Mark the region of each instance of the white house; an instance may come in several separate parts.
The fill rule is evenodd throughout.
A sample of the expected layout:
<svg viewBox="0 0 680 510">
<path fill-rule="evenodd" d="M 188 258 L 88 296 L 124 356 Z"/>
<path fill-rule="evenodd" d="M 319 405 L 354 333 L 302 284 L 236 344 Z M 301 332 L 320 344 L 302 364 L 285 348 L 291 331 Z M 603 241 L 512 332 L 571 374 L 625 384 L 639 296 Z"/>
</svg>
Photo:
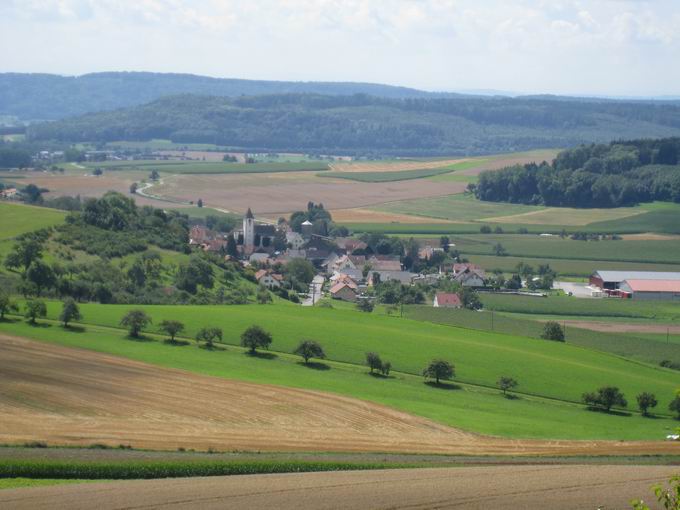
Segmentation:
<svg viewBox="0 0 680 510">
<path fill-rule="evenodd" d="M 283 276 L 264 269 L 258 271 L 255 275 L 257 282 L 261 285 L 268 288 L 278 288 L 282 286 Z"/>
<path fill-rule="evenodd" d="M 286 231 L 286 242 L 293 250 L 297 250 L 301 249 L 304 245 L 305 241 L 303 237 L 300 233 L 292 231 Z"/>
</svg>

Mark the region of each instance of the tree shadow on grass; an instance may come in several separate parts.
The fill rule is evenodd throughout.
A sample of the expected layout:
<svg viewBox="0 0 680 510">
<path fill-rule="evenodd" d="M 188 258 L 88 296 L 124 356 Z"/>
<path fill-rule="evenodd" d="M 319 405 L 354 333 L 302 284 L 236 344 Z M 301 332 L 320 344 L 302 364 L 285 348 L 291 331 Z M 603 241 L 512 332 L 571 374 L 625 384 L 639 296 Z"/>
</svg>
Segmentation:
<svg viewBox="0 0 680 510">
<path fill-rule="evenodd" d="M 628 417 L 632 416 L 632 413 L 625 411 L 612 409 L 608 411 L 606 409 L 595 407 L 587 407 L 587 410 L 590 411 L 613 416 Z"/>
<path fill-rule="evenodd" d="M 226 349 L 225 347 L 221 347 L 217 345 L 213 344 L 212 346 L 206 345 L 199 345 L 198 347 L 205 350 L 210 351 L 225 351 Z M 188 345 L 189 341 L 185 343 Z"/>
<path fill-rule="evenodd" d="M 82 326 L 74 325 L 69 325 L 65 327 L 62 328 L 65 330 L 74 333 L 82 333 L 86 332 L 86 328 Z"/>
<path fill-rule="evenodd" d="M 438 385 L 435 381 L 426 381 L 425 384 L 433 388 L 441 390 L 460 390 L 461 388 L 460 386 L 453 383 L 441 381 Z"/>
<path fill-rule="evenodd" d="M 518 399 L 522 398 L 517 395 L 508 393 L 503 395 L 505 399 L 510 400 L 520 400 Z"/>
<path fill-rule="evenodd" d="M 137 336 L 132 336 L 128 334 L 128 335 L 125 336 L 125 339 L 132 341 L 139 342 L 151 342 L 154 340 L 153 339 L 141 334 Z"/>
<path fill-rule="evenodd" d="M 278 357 L 276 354 L 268 352 L 262 352 L 258 351 L 252 352 L 249 351 L 245 353 L 246 355 L 251 357 L 263 359 L 274 359 Z"/>
<path fill-rule="evenodd" d="M 383 374 L 379 372 L 368 372 L 368 375 L 374 378 L 381 379 L 387 379 L 391 378 L 391 376 Z"/>
<path fill-rule="evenodd" d="M 174 346 L 186 346 L 190 344 L 190 342 L 189 341 L 181 340 L 177 340 L 165 339 L 163 342 L 164 344 Z"/>
<path fill-rule="evenodd" d="M 324 371 L 330 370 L 330 366 L 324 363 L 320 362 L 316 362 L 312 361 L 305 363 L 302 361 L 298 361 L 297 364 L 304 367 L 315 370 Z"/>
<path fill-rule="evenodd" d="M 15 323 L 20 321 L 20 319 L 16 319 L 7 317 L 3 317 L 5 318 L 0 319 L 0 323 Z"/>
<path fill-rule="evenodd" d="M 28 325 L 35 328 L 50 328 L 51 326 L 51 324 L 38 322 L 30 323 L 32 322 L 27 322 Z"/>
</svg>

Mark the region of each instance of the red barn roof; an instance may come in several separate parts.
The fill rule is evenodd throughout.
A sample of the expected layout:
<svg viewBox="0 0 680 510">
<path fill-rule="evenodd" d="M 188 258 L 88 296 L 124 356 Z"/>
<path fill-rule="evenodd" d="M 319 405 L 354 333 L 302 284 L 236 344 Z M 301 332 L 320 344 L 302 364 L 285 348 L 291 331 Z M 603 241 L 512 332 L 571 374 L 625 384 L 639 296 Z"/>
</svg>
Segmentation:
<svg viewBox="0 0 680 510">
<path fill-rule="evenodd" d="M 441 306 L 460 307 L 462 304 L 460 298 L 457 294 L 453 293 L 438 292 L 436 295 L 437 305 Z"/>
<path fill-rule="evenodd" d="M 633 292 L 667 292 L 680 293 L 680 280 L 643 280 L 631 279 L 624 282 L 630 287 Z"/>
</svg>

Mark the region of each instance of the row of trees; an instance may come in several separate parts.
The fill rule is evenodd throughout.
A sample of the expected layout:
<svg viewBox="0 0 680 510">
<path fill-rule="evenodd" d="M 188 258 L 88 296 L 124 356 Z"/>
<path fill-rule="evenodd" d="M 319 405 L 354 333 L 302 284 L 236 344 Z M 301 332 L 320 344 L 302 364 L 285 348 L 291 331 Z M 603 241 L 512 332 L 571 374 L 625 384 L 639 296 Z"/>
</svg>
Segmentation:
<svg viewBox="0 0 680 510">
<path fill-rule="evenodd" d="M 626 408 L 628 404 L 627 400 L 618 387 L 610 386 L 604 386 L 593 392 L 587 392 L 582 395 L 582 402 L 592 409 L 601 410 L 609 413 L 613 407 Z M 636 396 L 637 405 L 640 411 L 643 416 L 650 416 L 650 409 L 655 408 L 658 404 L 657 398 L 654 394 L 647 392 L 642 392 Z M 680 389 L 676 394 L 675 398 L 669 403 L 668 409 L 677 414 L 678 419 L 680 419 Z"/>
<path fill-rule="evenodd" d="M 479 200 L 553 206 L 589 207 L 617 207 L 658 200 L 680 202 L 680 169 L 677 165 L 680 157 L 680 138 L 655 140 L 637 140 L 600 145 L 583 146 L 561 152 L 552 163 L 517 165 L 499 170 L 482 172 L 476 185 L 472 189 Z"/>
</svg>

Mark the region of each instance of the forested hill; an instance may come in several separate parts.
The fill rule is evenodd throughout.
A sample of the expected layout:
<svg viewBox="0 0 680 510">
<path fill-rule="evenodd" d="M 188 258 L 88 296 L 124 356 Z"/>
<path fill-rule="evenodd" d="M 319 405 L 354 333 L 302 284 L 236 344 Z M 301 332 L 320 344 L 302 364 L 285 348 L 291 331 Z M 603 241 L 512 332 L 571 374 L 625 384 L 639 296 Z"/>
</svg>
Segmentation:
<svg viewBox="0 0 680 510">
<path fill-rule="evenodd" d="M 28 132 L 29 138 L 37 140 L 88 141 L 148 140 L 155 138 L 169 139 L 179 143 L 211 143 L 250 150 L 293 151 L 369 155 L 469 155 L 552 147 L 567 147 L 585 143 L 645 137 L 680 136 L 680 106 L 641 102 L 593 101 L 535 98 L 427 98 L 393 99 L 364 95 L 338 96 L 307 94 L 284 94 L 232 98 L 186 95 L 164 98 L 145 105 L 77 117 L 61 121 L 32 125 Z"/>
<path fill-rule="evenodd" d="M 139 72 L 108 72 L 72 77 L 44 74 L 0 73 L 0 115 L 12 115 L 24 120 L 54 120 L 81 114 L 115 109 L 143 104 L 166 96 L 182 94 L 193 94 L 235 97 L 243 95 L 294 93 L 313 93 L 333 95 L 349 95 L 362 93 L 383 97 L 399 98 L 416 97 L 436 97 L 442 95 L 409 88 L 367 83 L 337 82 L 295 82 L 213 78 L 186 74 L 170 74 Z M 457 94 L 445 94 L 452 97 Z"/>
<path fill-rule="evenodd" d="M 604 145 L 586 145 L 561 152 L 552 163 L 518 165 L 495 171 L 482 172 L 474 191 L 478 199 L 489 201 L 580 207 L 609 207 L 628 206 L 643 202 L 660 201 L 680 201 L 680 138 L 655 140 L 650 139 L 615 142 Z"/>
</svg>

